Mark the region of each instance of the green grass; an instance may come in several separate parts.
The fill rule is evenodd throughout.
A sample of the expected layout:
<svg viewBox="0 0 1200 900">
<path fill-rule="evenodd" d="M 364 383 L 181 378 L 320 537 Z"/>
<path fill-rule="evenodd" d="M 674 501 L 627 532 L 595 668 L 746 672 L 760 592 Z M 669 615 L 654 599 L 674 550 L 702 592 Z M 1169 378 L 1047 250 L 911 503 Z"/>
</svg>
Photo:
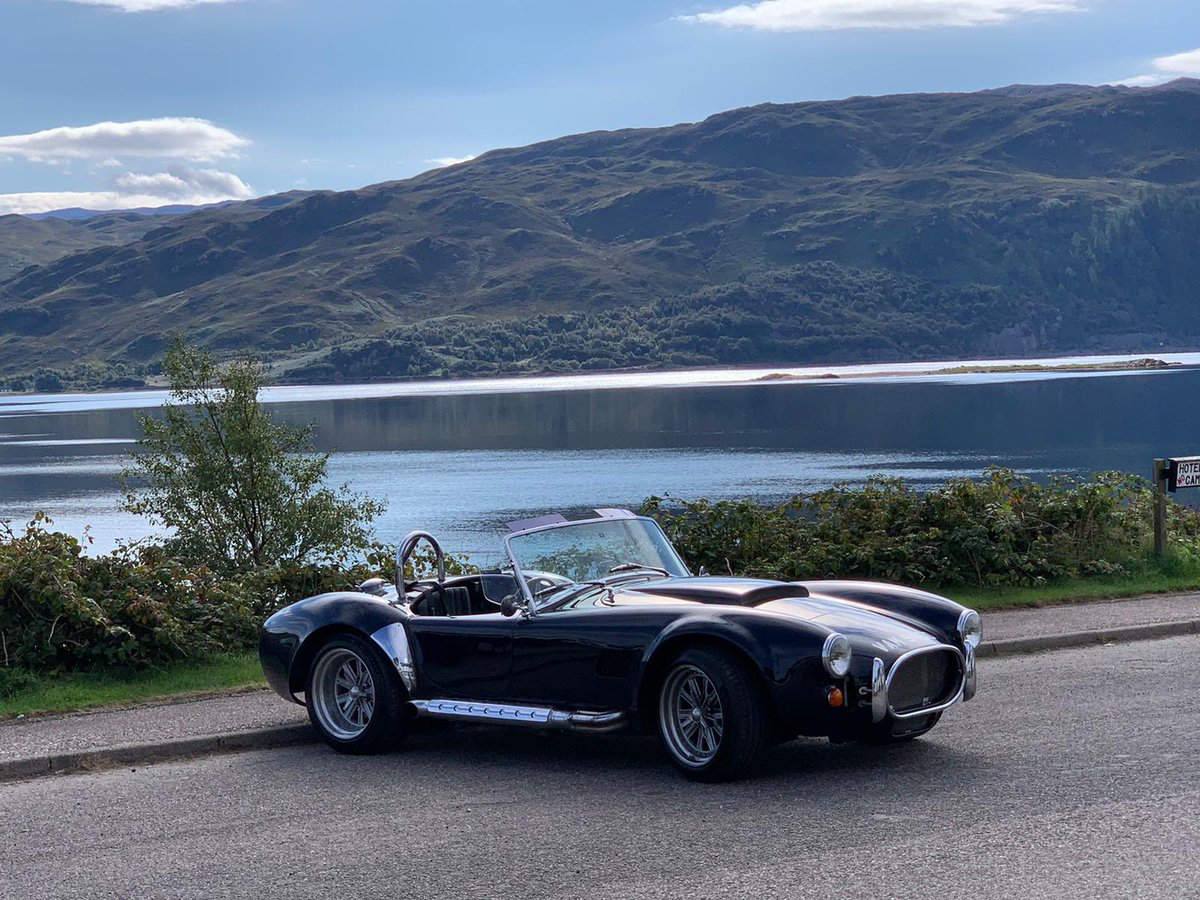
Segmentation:
<svg viewBox="0 0 1200 900">
<path fill-rule="evenodd" d="M 0 718 L 41 713 L 62 712 L 104 706 L 122 705 L 166 697 L 207 692 L 221 692 L 266 685 L 256 652 L 246 652 L 213 657 L 200 662 L 192 661 L 132 672 L 119 670 L 101 673 L 68 673 L 55 676 L 40 676 L 8 696 L 0 696 Z"/>
<path fill-rule="evenodd" d="M 979 611 L 1023 608 L 1132 597 L 1148 594 L 1200 589 L 1200 566 L 1186 565 L 1172 560 L 1163 564 L 1129 576 L 1084 578 L 1071 579 L 1035 587 L 1009 587 L 987 588 L 960 586 L 937 591 Z"/>
</svg>

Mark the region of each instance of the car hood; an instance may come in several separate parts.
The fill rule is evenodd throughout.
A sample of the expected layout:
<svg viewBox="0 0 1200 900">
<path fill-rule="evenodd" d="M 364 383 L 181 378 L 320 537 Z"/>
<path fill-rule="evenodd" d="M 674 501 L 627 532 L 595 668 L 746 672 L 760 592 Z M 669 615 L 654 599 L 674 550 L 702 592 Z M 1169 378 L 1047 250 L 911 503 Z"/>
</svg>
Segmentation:
<svg viewBox="0 0 1200 900">
<path fill-rule="evenodd" d="M 922 628 L 919 623 L 852 601 L 832 597 L 812 596 L 804 585 L 767 580 L 702 576 L 656 580 L 622 588 L 617 601 L 647 599 L 686 601 L 702 604 L 730 605 L 749 607 L 768 614 L 800 619 L 846 636 L 854 652 L 891 659 L 910 650 L 942 643 L 933 630 Z"/>
</svg>

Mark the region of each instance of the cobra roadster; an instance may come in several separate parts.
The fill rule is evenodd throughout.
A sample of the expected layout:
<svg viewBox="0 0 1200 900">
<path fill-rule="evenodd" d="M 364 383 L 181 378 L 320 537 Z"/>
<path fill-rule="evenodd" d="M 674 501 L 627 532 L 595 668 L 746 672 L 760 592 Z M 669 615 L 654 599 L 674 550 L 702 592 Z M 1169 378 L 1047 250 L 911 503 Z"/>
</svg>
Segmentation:
<svg viewBox="0 0 1200 900">
<path fill-rule="evenodd" d="M 712 781 L 733 779 L 752 771 L 772 743 L 802 735 L 883 743 L 913 739 L 933 729 L 946 709 L 976 694 L 976 651 L 982 632 L 979 614 L 941 596 L 894 584 L 837 580 L 786 582 L 692 574 L 655 521 L 619 509 L 600 509 L 594 517 L 570 522 L 560 514 L 512 524 L 504 541 L 507 563 L 493 570 L 447 578 L 442 548 L 428 532 L 412 532 L 398 548 L 394 584 L 375 578 L 352 591 L 323 594 L 294 603 L 268 618 L 262 630 L 259 653 L 268 682 L 282 696 L 306 705 L 312 724 L 330 746 L 345 753 L 373 753 L 395 745 L 419 718 L 594 732 L 636 728 L 656 732 L 671 761 L 690 779 Z M 436 558 L 436 576 L 405 580 L 409 558 L 424 540 Z"/>
</svg>

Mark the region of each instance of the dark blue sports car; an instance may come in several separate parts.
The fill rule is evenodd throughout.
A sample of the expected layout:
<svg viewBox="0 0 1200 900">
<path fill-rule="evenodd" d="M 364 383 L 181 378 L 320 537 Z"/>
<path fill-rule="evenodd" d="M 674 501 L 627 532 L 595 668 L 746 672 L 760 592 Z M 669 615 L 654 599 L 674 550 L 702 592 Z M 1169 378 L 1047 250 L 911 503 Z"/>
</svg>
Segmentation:
<svg viewBox="0 0 1200 900">
<path fill-rule="evenodd" d="M 772 743 L 803 735 L 882 742 L 912 739 L 932 730 L 945 710 L 976 691 L 975 650 L 981 638 L 980 615 L 938 595 L 896 585 L 855 581 L 783 582 L 692 574 L 654 520 L 622 510 L 605 509 L 580 522 L 557 516 L 515 524 L 504 542 L 508 562 L 495 570 L 446 578 L 441 547 L 425 532 L 410 533 L 398 550 L 396 584 L 373 579 L 353 591 L 325 594 L 300 601 L 273 615 L 264 625 L 259 650 L 268 682 L 283 696 L 307 705 L 312 723 L 329 745 L 345 753 L 372 753 L 394 746 L 417 717 L 599 732 L 633 727 L 657 732 L 672 762 L 689 778 L 712 781 L 736 778 L 752 770 Z M 437 577 L 405 582 L 405 565 L 420 541 L 429 541 L 437 558 Z"/>
</svg>

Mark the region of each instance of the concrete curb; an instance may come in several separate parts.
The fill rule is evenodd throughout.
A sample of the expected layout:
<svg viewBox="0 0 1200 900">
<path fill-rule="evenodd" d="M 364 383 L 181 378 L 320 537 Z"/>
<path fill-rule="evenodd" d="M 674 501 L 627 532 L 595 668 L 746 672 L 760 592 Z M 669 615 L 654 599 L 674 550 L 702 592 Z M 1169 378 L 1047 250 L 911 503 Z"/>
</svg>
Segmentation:
<svg viewBox="0 0 1200 900">
<path fill-rule="evenodd" d="M 0 783 L 74 772 L 93 771 L 227 753 L 267 749 L 316 742 L 318 736 L 308 724 L 293 725 L 149 743 L 124 745 L 38 757 L 0 761 Z M 977 654 L 981 659 L 1112 643 L 1154 639 L 1190 634 L 1200 634 L 1200 618 L 1176 621 L 986 642 L 978 648 Z"/>
<path fill-rule="evenodd" d="M 0 782 L 20 780 L 55 774 L 92 771 L 252 750 L 268 749 L 313 742 L 318 737 L 308 723 L 156 742 L 124 745 L 20 759 L 0 761 Z"/>
<path fill-rule="evenodd" d="M 1109 628 L 987 642 L 981 643 L 976 655 L 981 658 L 1021 654 L 1120 642 L 1155 639 L 1196 633 L 1200 633 L 1200 618 Z"/>
</svg>

